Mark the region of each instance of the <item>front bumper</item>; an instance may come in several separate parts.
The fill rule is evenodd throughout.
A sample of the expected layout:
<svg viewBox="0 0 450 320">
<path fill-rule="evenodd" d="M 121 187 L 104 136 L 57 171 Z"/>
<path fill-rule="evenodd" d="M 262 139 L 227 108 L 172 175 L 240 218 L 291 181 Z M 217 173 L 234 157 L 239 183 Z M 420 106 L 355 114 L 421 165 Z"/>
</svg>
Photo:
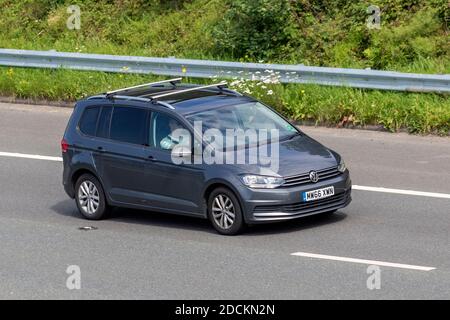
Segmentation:
<svg viewBox="0 0 450 320">
<path fill-rule="evenodd" d="M 315 184 L 311 183 L 295 187 L 272 189 L 253 189 L 247 188 L 241 193 L 245 217 L 246 222 L 251 224 L 289 220 L 344 208 L 351 202 L 351 182 L 348 170 L 340 175 L 330 179 L 321 181 Z M 302 202 L 302 192 L 324 188 L 329 186 L 334 186 L 335 191 L 335 195 L 331 197 L 309 202 Z"/>
</svg>

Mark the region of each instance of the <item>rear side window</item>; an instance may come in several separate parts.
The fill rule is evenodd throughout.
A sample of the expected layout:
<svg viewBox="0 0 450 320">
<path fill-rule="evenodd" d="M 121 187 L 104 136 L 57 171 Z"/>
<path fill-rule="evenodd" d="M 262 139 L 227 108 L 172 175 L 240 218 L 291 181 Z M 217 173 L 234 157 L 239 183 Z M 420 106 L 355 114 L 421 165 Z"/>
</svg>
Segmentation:
<svg viewBox="0 0 450 320">
<path fill-rule="evenodd" d="M 96 131 L 97 121 L 97 120 L 99 113 L 100 107 L 90 107 L 85 110 L 80 121 L 79 126 L 80 131 L 85 134 L 88 135 L 94 136 Z"/>
<path fill-rule="evenodd" d="M 109 136 L 109 128 L 112 111 L 112 107 L 105 107 L 107 106 L 103 107 L 98 121 L 97 132 L 97 137 L 106 138 L 110 137 Z"/>
<path fill-rule="evenodd" d="M 143 109 L 136 108 L 130 107 L 114 107 L 111 123 L 110 134 L 110 138 L 118 141 L 136 144 L 144 145 L 146 142 L 146 134 L 147 110 Z"/>
</svg>

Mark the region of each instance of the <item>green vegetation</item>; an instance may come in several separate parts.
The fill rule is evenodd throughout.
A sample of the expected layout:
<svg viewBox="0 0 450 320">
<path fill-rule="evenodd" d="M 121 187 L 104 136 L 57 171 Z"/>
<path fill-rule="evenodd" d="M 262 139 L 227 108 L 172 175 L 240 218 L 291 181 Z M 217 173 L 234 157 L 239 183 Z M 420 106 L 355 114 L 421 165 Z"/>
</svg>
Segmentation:
<svg viewBox="0 0 450 320">
<path fill-rule="evenodd" d="M 450 8 L 447 0 L 385 0 L 363 1 L 330 0 L 75 0 L 0 0 L 0 48 L 11 48 L 134 55 L 245 61 L 259 61 L 340 67 L 367 68 L 426 73 L 450 73 L 450 45 L 447 22 L 450 17 Z M 245 82 L 246 89 L 254 95 L 271 104 L 293 119 L 329 125 L 382 125 L 393 132 L 404 128 L 411 132 L 450 134 L 450 98 L 444 95 L 387 92 L 307 85 L 269 85 L 265 88 Z M 73 100 L 109 89 L 154 80 L 154 76 L 59 70 L 44 70 L 1 67 L 0 72 L 0 94 L 32 99 Z M 371 30 L 366 27 L 367 8 L 372 3 L 382 8 L 380 30 Z M 81 10 L 81 30 L 67 30 L 67 6 L 78 4 Z"/>
</svg>

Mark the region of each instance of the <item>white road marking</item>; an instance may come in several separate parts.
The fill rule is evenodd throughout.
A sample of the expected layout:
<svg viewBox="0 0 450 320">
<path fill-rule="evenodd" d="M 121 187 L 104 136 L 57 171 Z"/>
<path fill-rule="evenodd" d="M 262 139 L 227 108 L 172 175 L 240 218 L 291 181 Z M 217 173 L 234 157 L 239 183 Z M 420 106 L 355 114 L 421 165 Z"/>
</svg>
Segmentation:
<svg viewBox="0 0 450 320">
<path fill-rule="evenodd" d="M 351 187 L 355 190 L 377 192 L 388 193 L 408 195 L 429 197 L 450 199 L 450 194 L 438 193 L 427 192 L 408 190 L 396 189 L 380 187 L 360 186 L 358 185 L 354 185 Z M 60 157 L 45 156 L 39 155 L 24 154 L 20 153 L 0 152 L 0 156 L 9 157 L 25 158 L 29 159 L 42 160 L 62 162 L 62 158 Z"/>
<path fill-rule="evenodd" d="M 362 264 L 373 265 L 383 266 L 390 267 L 415 270 L 424 271 L 429 271 L 437 269 L 433 267 L 420 266 L 404 264 L 395 263 L 379 261 L 371 260 L 359 259 L 343 257 L 327 255 L 309 253 L 301 252 L 295 252 L 290 255 L 297 256 L 319 259 L 331 260 L 336 261 L 349 262 Z"/>
<path fill-rule="evenodd" d="M 421 196 L 428 197 L 441 198 L 450 199 L 450 194 L 439 193 L 425 192 L 409 190 L 395 189 L 379 187 L 374 187 L 364 186 L 354 185 L 353 184 L 352 189 L 356 190 L 367 191 L 398 194 L 408 195 Z"/>
<path fill-rule="evenodd" d="M 45 156 L 37 155 L 26 154 L 18 153 L 0 152 L 0 156 L 7 157 L 23 158 L 39 160 L 54 161 L 62 162 L 62 158 L 60 157 Z"/>
</svg>

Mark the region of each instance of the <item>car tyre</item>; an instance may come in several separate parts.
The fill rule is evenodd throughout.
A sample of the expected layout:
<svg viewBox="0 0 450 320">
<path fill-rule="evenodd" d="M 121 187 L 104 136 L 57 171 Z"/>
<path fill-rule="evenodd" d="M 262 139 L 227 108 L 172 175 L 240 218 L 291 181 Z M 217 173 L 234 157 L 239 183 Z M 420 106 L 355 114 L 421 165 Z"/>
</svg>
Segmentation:
<svg viewBox="0 0 450 320">
<path fill-rule="evenodd" d="M 75 198 L 76 204 L 79 210 L 83 217 L 89 220 L 100 220 L 106 217 L 110 210 L 110 207 L 108 206 L 103 188 L 101 184 L 97 178 L 90 174 L 84 174 L 79 177 L 75 185 Z"/>
<path fill-rule="evenodd" d="M 245 224 L 239 202 L 236 196 L 229 189 L 220 187 L 216 189 L 210 194 L 208 202 L 208 216 L 213 226 L 217 231 L 219 233 L 223 235 L 236 235 L 243 231 Z"/>
</svg>

